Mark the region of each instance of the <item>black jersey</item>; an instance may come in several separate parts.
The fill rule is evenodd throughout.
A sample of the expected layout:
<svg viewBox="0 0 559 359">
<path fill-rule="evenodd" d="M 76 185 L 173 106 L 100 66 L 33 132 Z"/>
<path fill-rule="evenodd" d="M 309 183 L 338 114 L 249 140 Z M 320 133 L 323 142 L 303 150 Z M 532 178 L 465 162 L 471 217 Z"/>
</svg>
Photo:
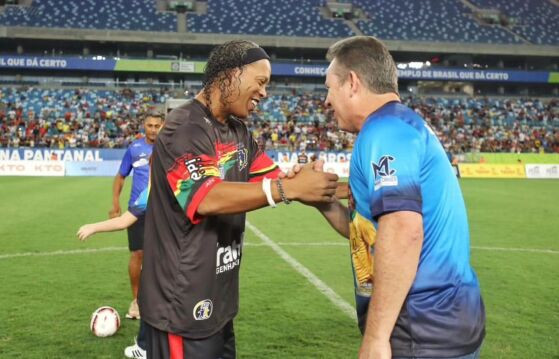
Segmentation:
<svg viewBox="0 0 559 359">
<path fill-rule="evenodd" d="M 245 214 L 210 216 L 203 219 L 197 212 L 198 206 L 212 187 L 222 181 L 244 182 L 261 180 L 264 176 L 277 177 L 278 168 L 265 153 L 261 152 L 244 123 L 238 119 L 230 118 L 225 125 L 217 121 L 203 104 L 194 99 L 169 113 L 164 126 L 159 134 L 152 154 L 151 187 L 145 221 L 144 255 L 139 298 L 142 319 L 157 329 L 190 338 L 205 338 L 217 332 L 236 315 L 238 308 L 238 275 L 242 254 L 242 244 L 245 227 Z"/>
</svg>

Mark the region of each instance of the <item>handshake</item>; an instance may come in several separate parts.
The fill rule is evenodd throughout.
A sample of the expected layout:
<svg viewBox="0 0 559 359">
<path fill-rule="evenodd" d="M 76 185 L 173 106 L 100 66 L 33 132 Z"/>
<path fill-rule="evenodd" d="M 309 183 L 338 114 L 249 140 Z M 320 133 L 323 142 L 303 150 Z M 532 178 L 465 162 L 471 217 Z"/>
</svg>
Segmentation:
<svg viewBox="0 0 559 359">
<path fill-rule="evenodd" d="M 339 186 L 337 174 L 329 173 L 323 171 L 324 163 L 321 159 L 310 163 L 303 166 L 296 165 L 289 171 L 280 175 L 279 184 L 278 188 L 284 191 L 282 199 L 292 200 L 296 200 L 309 205 L 318 205 L 322 203 L 330 203 L 336 200 L 336 198 L 343 197 L 343 188 L 347 188 L 344 184 L 340 185 L 342 190 L 338 189 Z"/>
</svg>

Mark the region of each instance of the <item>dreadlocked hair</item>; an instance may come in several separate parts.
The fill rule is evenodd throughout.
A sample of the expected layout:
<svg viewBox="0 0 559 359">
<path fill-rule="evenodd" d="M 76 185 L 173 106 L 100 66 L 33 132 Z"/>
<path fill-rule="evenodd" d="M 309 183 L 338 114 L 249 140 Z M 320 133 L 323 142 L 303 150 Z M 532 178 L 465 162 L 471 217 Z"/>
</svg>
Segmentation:
<svg viewBox="0 0 559 359">
<path fill-rule="evenodd" d="M 214 86 L 218 86 L 221 94 L 220 99 L 220 103 L 224 107 L 231 103 L 230 99 L 234 93 L 240 94 L 240 77 L 237 78 L 237 86 L 232 86 L 233 78 L 233 73 L 236 69 L 240 69 L 242 74 L 244 62 L 243 61 L 248 49 L 260 47 L 256 43 L 244 40 L 233 40 L 225 43 L 214 48 L 210 55 L 204 70 L 203 91 L 204 98 L 208 107 L 211 107 L 211 101 L 210 97 L 211 91 Z"/>
</svg>

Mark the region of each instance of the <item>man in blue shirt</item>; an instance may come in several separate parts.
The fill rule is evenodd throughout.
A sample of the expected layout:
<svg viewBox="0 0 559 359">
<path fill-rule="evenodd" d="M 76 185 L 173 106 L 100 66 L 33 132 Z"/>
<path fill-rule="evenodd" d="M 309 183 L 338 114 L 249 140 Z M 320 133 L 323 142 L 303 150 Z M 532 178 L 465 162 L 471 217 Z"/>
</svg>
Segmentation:
<svg viewBox="0 0 559 359">
<path fill-rule="evenodd" d="M 112 218 L 120 216 L 121 212 L 119 201 L 120 194 L 124 185 L 125 179 L 133 169 L 132 185 L 131 192 L 128 204 L 128 209 L 132 208 L 139 195 L 147 188 L 149 179 L 149 160 L 157 134 L 162 125 L 163 119 L 163 115 L 156 111 L 150 111 L 145 115 L 143 124 L 145 137 L 132 142 L 128 148 L 121 163 L 120 169 L 115 177 L 113 185 L 113 206 L 109 213 L 109 217 Z M 126 317 L 132 319 L 139 319 L 140 315 L 137 302 L 137 298 L 143 255 L 144 223 L 144 216 L 142 213 L 134 224 L 127 229 L 128 233 L 128 241 L 131 254 L 128 267 L 131 286 L 134 300 L 131 303 Z"/>
<path fill-rule="evenodd" d="M 469 262 L 469 231 L 465 206 L 459 185 L 439 140 L 423 119 L 412 110 L 400 103 L 397 84 L 397 71 L 393 59 L 384 45 L 373 37 L 358 36 L 340 41 L 330 47 L 327 57 L 331 62 L 327 72 L 326 83 L 328 90 L 326 105 L 332 109 L 340 129 L 357 134 L 350 165 L 350 192 L 349 209 L 337 201 L 316 206 L 336 230 L 349 239 L 354 277 L 358 323 L 363 335 L 359 358 L 477 358 L 485 332 L 485 313 L 477 278 Z"/>
</svg>

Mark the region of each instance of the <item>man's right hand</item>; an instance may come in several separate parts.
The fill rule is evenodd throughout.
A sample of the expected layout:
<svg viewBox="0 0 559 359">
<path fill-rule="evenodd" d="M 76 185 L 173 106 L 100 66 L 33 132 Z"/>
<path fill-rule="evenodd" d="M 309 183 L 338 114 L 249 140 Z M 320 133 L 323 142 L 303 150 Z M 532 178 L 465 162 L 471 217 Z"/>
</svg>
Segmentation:
<svg viewBox="0 0 559 359">
<path fill-rule="evenodd" d="M 295 164 L 288 172 L 280 174 L 280 178 L 291 178 L 295 177 L 296 174 L 300 172 L 303 167 L 299 164 Z M 315 170 L 315 171 L 324 172 L 324 160 L 316 160 L 306 164 L 305 166 L 308 166 Z"/>
<path fill-rule="evenodd" d="M 297 200 L 306 204 L 312 204 L 320 202 L 332 202 L 336 192 L 338 177 L 336 174 L 321 172 L 322 164 L 317 161 L 305 165 L 295 171 L 294 176 L 283 180 L 284 188 L 286 197 L 291 200 Z"/>
<path fill-rule="evenodd" d="M 115 206 L 113 206 L 113 207 L 109 212 L 109 218 L 113 218 L 118 217 L 121 215 L 121 210 L 119 205 Z"/>
</svg>

